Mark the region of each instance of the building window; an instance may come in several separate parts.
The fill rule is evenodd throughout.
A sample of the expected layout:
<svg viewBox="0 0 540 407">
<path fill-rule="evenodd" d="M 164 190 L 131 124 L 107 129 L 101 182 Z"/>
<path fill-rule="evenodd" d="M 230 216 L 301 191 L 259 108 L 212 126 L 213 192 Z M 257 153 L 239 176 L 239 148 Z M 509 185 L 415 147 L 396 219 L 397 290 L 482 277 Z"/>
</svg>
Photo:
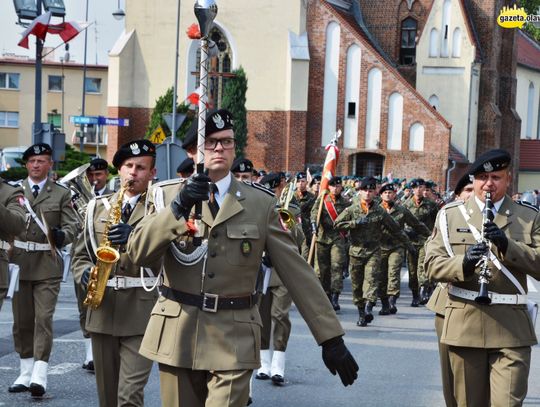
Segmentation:
<svg viewBox="0 0 540 407">
<path fill-rule="evenodd" d="M 401 29 L 401 36 L 400 59 L 400 63 L 403 65 L 411 65 L 415 63 L 416 45 L 417 23 L 413 18 L 407 18 L 402 22 Z"/>
<path fill-rule="evenodd" d="M 534 83 L 530 82 L 528 90 L 528 103 L 527 107 L 526 130 L 526 135 L 525 133 L 526 138 L 531 139 L 533 134 L 533 119 L 534 91 L 535 93 L 534 87 Z"/>
<path fill-rule="evenodd" d="M 403 96 L 396 92 L 395 92 L 390 95 L 389 101 L 388 118 L 387 149 L 391 150 L 401 150 L 402 133 L 403 113 Z"/>
<path fill-rule="evenodd" d="M 379 176 L 382 174 L 384 165 L 384 156 L 374 153 L 359 153 L 352 156 L 353 161 L 352 166 L 354 173 L 354 175 L 363 177 L 368 176 Z"/>
<path fill-rule="evenodd" d="M 88 93 L 101 93 L 101 78 L 86 78 L 85 85 L 85 92 Z"/>
<path fill-rule="evenodd" d="M 441 32 L 442 36 L 441 51 L 441 57 L 449 57 L 449 35 L 451 15 L 451 0 L 445 0 L 443 6 L 442 27 Z"/>
<path fill-rule="evenodd" d="M 19 127 L 19 113 L 17 112 L 12 112 L 0 111 L 0 127 L 17 128 Z"/>
<path fill-rule="evenodd" d="M 340 51 L 340 26 L 335 22 L 330 22 L 326 29 L 326 36 L 324 72 L 322 126 L 321 145 L 324 146 L 330 142 L 336 130 L 339 75 Z"/>
<path fill-rule="evenodd" d="M 430 96 L 428 100 L 429 104 L 436 110 L 439 110 L 439 99 L 437 95 L 434 94 Z"/>
<path fill-rule="evenodd" d="M 12 89 L 17 90 L 19 89 L 20 75 L 19 73 L 0 73 L 0 89 Z"/>
<path fill-rule="evenodd" d="M 63 80 L 62 76 L 50 75 L 48 77 L 48 90 L 50 91 L 57 92 L 61 92 L 63 89 Z"/>
<path fill-rule="evenodd" d="M 95 144 L 98 137 L 97 130 L 97 126 L 93 125 L 88 125 L 86 129 L 85 137 L 84 142 L 86 144 Z M 99 131 L 99 145 L 107 144 L 107 139 L 106 126 L 100 126 Z M 76 133 L 76 137 L 79 138 L 80 136 L 80 129 Z"/>
<path fill-rule="evenodd" d="M 368 74 L 367 106 L 366 111 L 366 123 L 365 146 L 366 149 L 377 149 L 379 145 L 381 111 L 382 83 L 382 71 L 377 68 L 372 68 Z"/>
<path fill-rule="evenodd" d="M 356 44 L 352 44 L 347 51 L 345 89 L 345 112 L 344 125 L 343 144 L 344 148 L 357 148 L 358 144 L 358 112 L 360 89 L 361 55 L 361 48 Z"/>
<path fill-rule="evenodd" d="M 461 32 L 460 28 L 456 28 L 453 33 L 452 44 L 452 57 L 457 58 L 461 57 Z"/>
<path fill-rule="evenodd" d="M 411 127 L 409 133 L 409 151 L 424 151 L 424 126 L 419 123 L 414 123 Z"/>
<path fill-rule="evenodd" d="M 438 57 L 439 53 L 438 47 L 439 43 L 439 33 L 437 29 L 436 28 L 432 28 L 430 32 L 429 45 L 429 57 Z"/>
<path fill-rule="evenodd" d="M 61 114 L 55 113 L 48 113 L 48 118 L 47 122 L 50 124 L 51 124 L 56 128 L 62 128 L 62 118 Z"/>
</svg>

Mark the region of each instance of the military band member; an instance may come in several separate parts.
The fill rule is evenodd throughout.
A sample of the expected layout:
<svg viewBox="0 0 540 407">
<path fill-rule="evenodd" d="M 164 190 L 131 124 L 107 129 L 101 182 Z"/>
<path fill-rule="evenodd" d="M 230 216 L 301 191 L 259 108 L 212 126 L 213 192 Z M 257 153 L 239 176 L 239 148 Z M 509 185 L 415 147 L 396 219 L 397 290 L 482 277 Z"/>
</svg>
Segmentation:
<svg viewBox="0 0 540 407">
<path fill-rule="evenodd" d="M 405 246 L 401 240 L 397 237 L 389 229 L 383 229 L 381 241 L 381 272 L 379 290 L 379 295 L 381 299 L 382 307 L 378 314 L 382 315 L 395 314 L 397 311 L 396 302 L 400 295 L 401 275 L 401 268 L 404 260 Z M 430 230 L 422 223 L 407 209 L 396 201 L 396 196 L 395 185 L 391 183 L 383 184 L 380 190 L 380 194 L 381 200 L 380 205 L 399 225 L 402 230 L 404 230 L 405 225 L 415 231 L 417 235 L 427 237 L 431 234 Z M 416 249 L 412 246 L 411 251 Z"/>
<path fill-rule="evenodd" d="M 145 278 L 141 281 L 141 270 L 128 258 L 125 248 L 132 230 L 144 217 L 148 211 L 147 202 L 147 186 L 155 175 L 155 146 L 147 140 L 136 140 L 123 145 L 116 153 L 113 159 L 113 164 L 118 170 L 122 187 L 126 187 L 123 197 L 119 197 L 122 191 L 96 198 L 89 203 L 82 237 L 77 243 L 73 260 L 74 279 L 86 288 L 90 279 L 91 270 L 96 264 L 96 252 L 98 247 L 103 244 L 105 228 L 109 227 L 108 238 L 112 246 L 120 251 L 120 258 L 113 268 L 101 304 L 96 310 L 89 306 L 87 311 L 86 328 L 91 337 L 99 402 L 101 406 L 112 406 L 121 405 L 144 406 L 144 389 L 152 368 L 152 362 L 139 354 L 138 350 L 154 303 L 157 298 L 157 291 L 151 289 L 155 284 L 159 268 L 155 267 L 152 271 L 144 270 Z M 109 225 L 110 211 L 114 209 L 121 198 L 122 214 L 120 223 Z"/>
<path fill-rule="evenodd" d="M 376 180 L 372 177 L 367 177 L 362 180 L 359 199 L 342 212 L 335 221 L 335 229 L 349 231 L 351 244 L 349 251 L 351 269 L 350 270 L 354 305 L 358 307 L 359 319 L 356 325 L 364 327 L 373 320 L 372 310 L 378 295 L 378 286 L 380 278 L 380 261 L 381 255 L 380 242 L 382 235 L 382 229 L 386 228 L 405 244 L 410 244 L 408 238 L 399 227 L 398 223 L 378 205 L 374 201 L 376 186 Z"/>
<path fill-rule="evenodd" d="M 429 277 L 435 280 L 449 283 L 449 292 L 441 338 L 442 343 L 448 345 L 450 363 L 454 377 L 454 396 L 458 406 L 521 406 L 526 395 L 532 345 L 537 343 L 533 325 L 526 305 L 527 275 L 540 279 L 540 217 L 537 210 L 531 206 L 514 203 L 506 192 L 511 182 L 510 154 L 503 150 L 491 150 L 478 157 L 470 169 L 473 179 L 474 196 L 465 203 L 460 201 L 447 205 L 438 217 L 432 237 L 427 243 L 425 264 Z M 491 303 L 486 306 L 475 301 L 479 294 L 478 272 L 485 260 L 491 274 L 488 286 Z M 487 192 L 491 193 L 495 214 L 494 221 L 487 220 L 484 224 L 485 197 Z"/>
<path fill-rule="evenodd" d="M 13 243 L 14 236 L 23 232 L 25 225 L 25 213 L 23 200 L 24 198 L 24 190 L 20 187 L 14 187 L 0 177 L 0 218 L 2 221 L 0 224 L 0 310 L 7 293 L 9 284 L 9 277 L 8 266 L 9 262 L 8 255 L 8 251 L 11 247 L 11 243 Z"/>
<path fill-rule="evenodd" d="M 449 354 L 447 345 L 441 342 L 442 331 L 443 329 L 446 303 L 448 298 L 448 287 L 447 283 L 438 283 L 435 288 L 429 301 L 426 305 L 427 308 L 435 313 L 435 326 L 438 339 L 438 345 L 441 368 L 441 374 L 443 389 L 443 393 L 445 401 L 447 407 L 456 407 L 457 405 L 454 395 L 454 376 L 451 368 Z M 466 202 L 474 192 L 472 178 L 469 173 L 465 173 L 458 182 L 454 190 L 455 200 Z"/>
<path fill-rule="evenodd" d="M 13 314 L 14 320 L 13 331 L 15 350 L 19 354 L 21 370 L 19 376 L 9 388 L 9 392 L 22 392 L 30 390 L 32 396 L 40 397 L 46 392 L 48 363 L 53 343 L 52 321 L 63 275 L 63 262 L 59 250 L 65 244 L 69 244 L 77 233 L 77 217 L 71 205 L 71 194 L 69 190 L 48 179 L 48 174 L 53 164 L 51 146 L 40 142 L 28 148 L 22 155 L 29 176 L 22 183 L 25 197 L 24 202 L 26 210 L 26 228 L 16 236 L 11 260 L 20 267 L 19 288 L 13 298 Z"/>
<path fill-rule="evenodd" d="M 415 248 L 415 251 L 409 251 L 407 261 L 409 273 L 409 287 L 411 290 L 413 298 L 411 304 L 412 307 L 417 307 L 421 304 L 426 304 L 431 293 L 430 284 L 425 273 L 424 268 L 425 249 L 424 248 L 426 237 L 420 236 L 410 229 L 405 229 Z M 424 192 L 426 188 L 425 181 L 421 178 L 411 180 L 410 185 L 412 191 L 412 195 L 408 200 L 404 202 L 404 205 L 418 220 L 426 225 L 431 232 L 433 228 L 438 209 L 434 202 L 424 197 Z"/>
<path fill-rule="evenodd" d="M 336 219 L 351 203 L 347 199 L 342 196 L 342 181 L 341 177 L 335 176 L 329 182 L 329 193 L 319 196 L 314 203 L 311 213 L 312 234 L 316 240 L 316 270 L 323 288 L 336 311 L 340 311 L 339 298 L 340 294 L 343 288 L 343 272 L 346 262 L 346 233 L 334 228 Z M 323 201 L 323 206 L 319 220 L 318 217 L 321 198 Z"/>
<path fill-rule="evenodd" d="M 153 310 L 140 351 L 142 355 L 159 362 L 162 404 L 167 406 L 212 407 L 244 407 L 248 401 L 249 381 L 253 370 L 260 366 L 260 340 L 261 319 L 256 304 L 255 287 L 263 250 L 269 255 L 275 269 L 323 350 L 323 360 L 333 373 L 339 373 L 344 385 L 352 384 L 356 377 L 357 366 L 341 339 L 343 331 L 312 270 L 298 253 L 291 233 L 282 226 L 275 209 L 276 199 L 256 186 L 238 182 L 229 172 L 234 156 L 235 141 L 231 113 L 222 109 L 208 113 L 206 121 L 205 161 L 208 177 L 199 173 L 185 182 L 179 180 L 161 188 L 163 195 L 153 194 L 156 198 L 156 212 L 146 217 L 135 229 L 128 243 L 128 250 L 133 262 L 146 264 L 163 259 L 165 283 L 160 297 Z M 193 246 L 193 224 L 189 221 L 193 206 L 202 201 L 202 220 L 199 231 L 209 240 L 198 249 Z M 157 203 L 162 198 L 165 205 L 162 209 Z"/>
<path fill-rule="evenodd" d="M 251 181 L 253 174 L 253 163 L 249 159 L 242 157 L 238 157 L 240 158 L 235 159 L 232 165 L 231 170 L 232 173 L 235 178 L 240 181 Z"/>
<path fill-rule="evenodd" d="M 93 187 L 93 191 L 95 196 L 101 196 L 113 192 L 108 188 L 107 183 L 108 175 L 109 177 L 108 163 L 105 159 L 99 158 L 92 159 L 88 168 L 86 172 L 87 177 L 90 183 Z"/>
</svg>

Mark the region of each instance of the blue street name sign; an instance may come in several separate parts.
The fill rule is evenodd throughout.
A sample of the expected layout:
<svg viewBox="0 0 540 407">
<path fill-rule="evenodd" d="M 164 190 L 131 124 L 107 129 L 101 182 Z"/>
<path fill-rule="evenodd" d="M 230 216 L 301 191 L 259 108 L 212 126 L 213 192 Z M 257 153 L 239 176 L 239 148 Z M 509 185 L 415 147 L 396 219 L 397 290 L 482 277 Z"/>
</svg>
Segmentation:
<svg viewBox="0 0 540 407">
<path fill-rule="evenodd" d="M 95 116 L 71 116 L 70 119 L 70 123 L 78 125 L 99 124 L 99 118 Z"/>
<path fill-rule="evenodd" d="M 87 125 L 91 124 L 95 125 L 96 124 L 101 125 L 116 126 L 125 127 L 129 126 L 129 119 L 119 118 L 109 118 L 101 116 L 71 116 L 69 121 L 73 124 L 78 125 Z"/>
</svg>

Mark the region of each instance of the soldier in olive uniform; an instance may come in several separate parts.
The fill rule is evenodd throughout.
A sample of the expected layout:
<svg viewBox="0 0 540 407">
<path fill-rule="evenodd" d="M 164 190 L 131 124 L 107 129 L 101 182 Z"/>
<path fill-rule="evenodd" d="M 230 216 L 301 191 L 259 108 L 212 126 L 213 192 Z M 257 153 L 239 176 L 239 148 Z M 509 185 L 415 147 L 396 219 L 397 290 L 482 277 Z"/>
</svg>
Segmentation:
<svg viewBox="0 0 540 407">
<path fill-rule="evenodd" d="M 25 213 L 23 199 L 23 190 L 19 187 L 14 187 L 0 177 L 0 218 L 2 221 L 0 224 L 0 311 L 9 286 L 8 257 L 8 251 L 11 247 L 15 235 L 22 233 L 25 226 Z"/>
<path fill-rule="evenodd" d="M 339 297 L 343 287 L 343 272 L 346 262 L 346 233 L 338 230 L 334 228 L 336 218 L 352 203 L 341 195 L 342 189 L 342 182 L 341 177 L 335 176 L 329 182 L 329 192 L 318 197 L 313 206 L 311 213 L 312 234 L 316 234 L 316 270 L 324 290 L 331 301 L 333 306 L 336 311 L 340 310 L 339 301 Z M 321 205 L 321 199 L 323 199 L 322 207 L 322 211 L 319 210 Z M 320 220 L 318 218 L 320 212 Z"/>
<path fill-rule="evenodd" d="M 301 225 L 305 240 L 302 246 L 302 255 L 306 260 L 308 256 L 309 248 L 311 245 L 312 236 L 311 225 L 311 212 L 316 199 L 316 196 L 307 189 L 307 180 L 306 173 L 300 171 L 296 176 L 296 189 L 294 197 L 294 201 L 300 208 Z"/>
<path fill-rule="evenodd" d="M 99 158 L 92 159 L 88 168 L 86 172 L 87 177 L 90 183 L 93 187 L 93 191 L 95 196 L 100 196 L 112 193 L 113 191 L 110 190 L 107 185 L 107 179 L 109 175 L 108 167 L 108 163 L 105 159 Z"/>
<path fill-rule="evenodd" d="M 397 312 L 396 301 L 400 295 L 401 273 L 401 269 L 404 259 L 404 245 L 402 241 L 387 229 L 383 229 L 383 233 L 381 241 L 381 275 L 379 289 L 379 293 L 382 303 L 382 307 L 378 314 L 383 315 L 394 314 Z M 403 231 L 406 225 L 414 231 L 417 235 L 427 238 L 430 234 L 430 230 L 422 223 L 407 209 L 396 202 L 395 184 L 387 183 L 380 188 L 381 206 L 399 225 Z M 409 250 L 416 250 L 412 246 Z"/>
<path fill-rule="evenodd" d="M 298 252 L 291 233 L 281 224 L 275 208 L 276 200 L 264 187 L 237 182 L 229 172 L 234 156 L 235 141 L 230 111 L 221 109 L 209 113 L 206 118 L 205 163 L 209 175 L 197 174 L 185 181 L 173 180 L 155 187 L 152 193 L 156 211 L 143 219 L 133 232 L 128 243 L 128 252 L 134 262 L 142 264 L 163 260 L 164 282 L 160 297 L 153 310 L 140 350 L 141 354 L 159 362 L 162 404 L 168 406 L 199 407 L 244 407 L 248 400 L 250 379 L 253 369 L 260 367 L 260 337 L 261 321 L 257 306 L 256 283 L 263 251 L 269 255 L 276 271 L 323 350 L 323 360 L 333 373 L 339 373 L 344 385 L 352 384 L 356 378 L 357 365 L 342 341 L 343 331 L 335 314 L 312 270 Z M 195 224 L 191 221 L 192 207 L 202 205 L 202 221 Z M 201 246 L 194 246 L 194 234 L 197 230 L 206 239 Z M 197 129 L 196 125 L 188 131 L 186 139 L 196 139 Z"/>
<path fill-rule="evenodd" d="M 251 181 L 253 172 L 253 166 L 252 162 L 248 159 L 243 157 L 238 157 L 240 158 L 235 159 L 231 167 L 231 171 L 237 180 L 242 181 Z"/>
<path fill-rule="evenodd" d="M 138 352 L 151 310 L 157 298 L 157 291 L 150 289 L 155 287 L 159 270 L 157 265 L 151 270 L 144 270 L 145 277 L 141 280 L 141 270 L 127 256 L 125 247 L 132 230 L 144 217 L 148 212 L 146 189 L 155 175 L 155 146 L 147 140 L 136 140 L 123 145 L 116 153 L 113 159 L 113 165 L 118 169 L 122 186 L 130 182 L 121 199 L 121 219 L 117 224 L 108 225 L 112 210 L 117 206 L 121 191 L 94 199 L 88 204 L 83 236 L 78 242 L 74 252 L 73 265 L 74 279 L 87 289 L 92 268 L 97 264 L 96 253 L 99 246 L 103 246 L 105 228 L 109 226 L 108 238 L 112 246 L 118 249 L 120 258 L 114 266 L 101 303 L 97 309 L 88 306 L 85 328 L 90 334 L 94 356 L 94 365 L 100 406 L 126 405 L 135 406 L 144 406 L 144 389 L 152 368 L 152 361 L 141 356 Z"/>
<path fill-rule="evenodd" d="M 10 392 L 22 392 L 30 390 L 32 396 L 39 397 L 46 392 L 48 363 L 53 343 L 52 322 L 63 273 L 63 264 L 59 249 L 73 240 L 77 231 L 77 217 L 71 205 L 71 194 L 69 190 L 48 179 L 48 173 L 53 166 L 51 146 L 40 142 L 28 148 L 22 156 L 29 174 L 22 184 L 25 196 L 24 202 L 26 210 L 26 228 L 15 237 L 12 261 L 20 266 L 19 287 L 13 298 L 13 315 L 14 319 L 13 332 L 15 348 L 20 357 L 21 373 L 9 389 Z"/>
<path fill-rule="evenodd" d="M 526 396 L 531 359 L 531 346 L 537 343 L 533 323 L 527 309 L 527 275 L 540 279 L 540 216 L 537 209 L 530 205 L 514 203 L 506 192 L 511 182 L 510 162 L 512 158 L 508 152 L 499 149 L 486 152 L 477 159 L 469 171 L 474 177 L 473 184 L 474 196 L 464 203 L 460 201 L 447 205 L 438 216 L 434 231 L 426 246 L 426 269 L 430 278 L 442 282 L 448 282 L 448 297 L 442 333 L 441 343 L 448 345 L 450 363 L 454 379 L 454 396 L 458 406 L 521 406 Z M 479 295 L 479 271 L 485 264 L 489 270 L 489 304 L 475 302 Z M 486 204 L 485 199 L 487 191 L 491 194 L 495 214 L 492 222 L 484 213 Z"/>
<path fill-rule="evenodd" d="M 351 276 L 353 296 L 353 303 L 357 306 L 359 313 L 359 319 L 356 325 L 364 327 L 373 320 L 372 310 L 378 295 L 378 288 L 380 277 L 380 258 L 381 254 L 380 243 L 383 228 L 386 228 L 404 243 L 409 244 L 408 238 L 399 227 L 398 223 L 379 206 L 373 200 L 376 188 L 376 179 L 372 177 L 366 177 L 361 181 L 360 197 L 337 217 L 335 224 L 336 230 L 346 230 L 350 232 L 351 245 L 349 251 L 351 270 Z"/>
<path fill-rule="evenodd" d="M 429 299 L 430 293 L 430 284 L 428 280 L 423 266 L 425 255 L 424 245 L 427 237 L 420 236 L 412 229 L 407 228 L 406 231 L 415 248 L 415 251 L 409 251 L 407 260 L 409 273 L 409 287 L 411 290 L 413 298 L 411 304 L 412 307 L 417 307 L 421 304 L 426 304 Z M 424 197 L 425 181 L 420 177 L 409 182 L 413 192 L 411 197 L 403 204 L 411 213 L 431 231 L 433 228 L 438 209 L 434 202 Z"/>
<path fill-rule="evenodd" d="M 435 288 L 426 307 L 435 313 L 435 326 L 438 339 L 438 343 L 444 399 L 447 407 L 456 407 L 457 405 L 454 395 L 454 377 L 452 372 L 448 350 L 449 346 L 441 342 L 442 331 L 444 325 L 445 309 L 448 297 L 448 283 L 438 283 Z M 473 182 L 469 173 L 465 173 L 460 179 L 455 187 L 454 194 L 457 200 L 466 202 L 473 193 Z M 439 221 L 442 219 L 439 217 Z"/>
</svg>

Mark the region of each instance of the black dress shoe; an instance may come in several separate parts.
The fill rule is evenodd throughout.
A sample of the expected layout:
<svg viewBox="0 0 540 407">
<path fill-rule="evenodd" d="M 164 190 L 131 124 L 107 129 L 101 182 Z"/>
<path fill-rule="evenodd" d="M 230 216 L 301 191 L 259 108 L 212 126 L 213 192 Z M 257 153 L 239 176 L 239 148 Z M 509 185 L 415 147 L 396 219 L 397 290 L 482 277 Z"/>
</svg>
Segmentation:
<svg viewBox="0 0 540 407">
<path fill-rule="evenodd" d="M 248 398 L 247 406 L 251 405 L 253 401 L 251 397 Z"/>
<path fill-rule="evenodd" d="M 411 303 L 411 307 L 419 307 L 420 301 L 419 297 L 417 296 L 413 296 L 412 302 Z"/>
<path fill-rule="evenodd" d="M 389 303 L 390 307 L 389 310 L 390 314 L 396 314 L 397 312 L 396 301 L 396 297 L 394 296 L 390 296 L 389 299 Z"/>
<path fill-rule="evenodd" d="M 8 392 L 15 393 L 19 393 L 28 391 L 29 389 L 28 387 L 22 384 L 14 384 L 10 386 L 9 385 Z"/>
<path fill-rule="evenodd" d="M 367 322 L 365 317 L 361 317 L 357 322 L 357 326 L 362 327 L 366 327 L 368 324 L 368 322 Z"/>
<path fill-rule="evenodd" d="M 256 379 L 261 380 L 266 380 L 270 379 L 270 376 L 264 373 L 257 373 L 255 377 Z"/>
<path fill-rule="evenodd" d="M 95 370 L 94 366 L 94 362 L 92 361 L 87 362 L 89 363 L 84 363 L 82 366 L 83 369 L 93 372 Z"/>
<path fill-rule="evenodd" d="M 284 384 L 284 380 L 283 376 L 279 375 L 275 374 L 277 375 L 273 375 L 271 378 L 273 384 L 276 385 L 280 386 Z"/>
<path fill-rule="evenodd" d="M 31 383 L 29 389 L 30 392 L 32 397 L 42 397 L 45 393 L 46 392 L 44 387 L 42 385 L 34 383 Z"/>
</svg>

